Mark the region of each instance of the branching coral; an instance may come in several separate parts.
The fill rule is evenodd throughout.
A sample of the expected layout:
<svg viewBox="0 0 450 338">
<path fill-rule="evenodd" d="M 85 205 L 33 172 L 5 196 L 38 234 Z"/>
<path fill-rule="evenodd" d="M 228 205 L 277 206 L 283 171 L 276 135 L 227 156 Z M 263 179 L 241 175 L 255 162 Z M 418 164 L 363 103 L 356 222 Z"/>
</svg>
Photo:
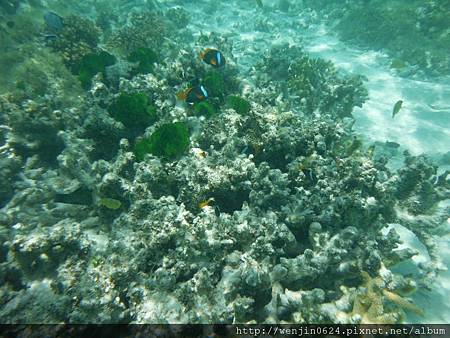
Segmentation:
<svg viewBox="0 0 450 338">
<path fill-rule="evenodd" d="M 401 322 L 404 319 L 405 315 L 404 311 L 410 311 L 420 316 L 423 316 L 423 311 L 414 304 L 392 291 L 386 289 L 385 283 L 381 277 L 372 277 L 367 273 L 363 271 L 362 275 L 364 282 L 362 289 L 356 296 L 354 300 L 352 314 L 353 316 L 358 315 L 362 324 L 393 324 Z"/>
<path fill-rule="evenodd" d="M 85 55 L 95 52 L 100 39 L 100 32 L 93 22 L 87 19 L 74 15 L 72 15 L 64 19 L 64 26 L 57 39 L 50 40 L 50 46 L 56 51 L 60 53 L 66 64 L 71 68 L 76 66 Z"/>
<path fill-rule="evenodd" d="M 127 54 L 131 53 L 141 48 L 149 48 L 153 50 L 157 50 L 163 40 L 166 28 L 165 29 L 165 24 L 161 17 L 151 12 L 145 12 L 141 13 L 132 13 L 128 24 L 113 32 L 109 41 L 109 45 Z"/>
<path fill-rule="evenodd" d="M 283 46 L 274 47 L 266 56 L 264 61 L 260 66 L 278 86 L 281 91 L 288 91 L 291 96 L 295 97 L 301 108 L 307 113 L 311 113 L 316 110 L 333 114 L 339 117 L 351 117 L 352 111 L 355 106 L 361 107 L 367 97 L 367 91 L 363 85 L 363 77 L 359 76 L 341 75 L 331 62 L 320 59 L 315 59 L 305 54 L 300 48 Z"/>
</svg>

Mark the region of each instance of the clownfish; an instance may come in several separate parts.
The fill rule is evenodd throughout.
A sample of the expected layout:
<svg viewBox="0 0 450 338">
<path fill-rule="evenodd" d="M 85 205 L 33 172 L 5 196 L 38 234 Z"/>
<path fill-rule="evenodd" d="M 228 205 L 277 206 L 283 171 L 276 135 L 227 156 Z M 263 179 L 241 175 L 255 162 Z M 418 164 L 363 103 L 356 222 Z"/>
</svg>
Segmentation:
<svg viewBox="0 0 450 338">
<path fill-rule="evenodd" d="M 199 102 L 206 100 L 208 97 L 208 93 L 204 86 L 202 85 L 198 85 L 190 87 L 189 88 L 185 90 L 180 92 L 176 95 L 178 99 L 184 101 L 189 104 L 192 105 Z"/>
<path fill-rule="evenodd" d="M 199 55 L 200 59 L 204 61 L 206 63 L 214 67 L 218 68 L 224 66 L 226 62 L 225 58 L 221 52 L 215 49 L 209 49 L 209 48 L 202 51 Z"/>
</svg>

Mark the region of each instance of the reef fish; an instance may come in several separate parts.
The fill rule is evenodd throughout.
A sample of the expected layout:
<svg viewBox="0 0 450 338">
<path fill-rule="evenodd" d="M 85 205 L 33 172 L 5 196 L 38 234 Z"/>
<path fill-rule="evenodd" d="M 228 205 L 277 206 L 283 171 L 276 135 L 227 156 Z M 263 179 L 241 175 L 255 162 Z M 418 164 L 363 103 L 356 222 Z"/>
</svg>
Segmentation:
<svg viewBox="0 0 450 338">
<path fill-rule="evenodd" d="M 199 202 L 198 207 L 200 208 L 198 209 L 203 209 L 209 206 L 212 206 L 213 205 L 215 201 L 214 198 L 211 197 L 206 200 Z"/>
<path fill-rule="evenodd" d="M 116 210 L 120 208 L 122 204 L 121 201 L 111 198 L 100 198 L 98 202 L 100 206 L 103 206 L 111 210 Z"/>
<path fill-rule="evenodd" d="M 396 116 L 402 107 L 403 102 L 404 101 L 400 100 L 396 102 L 393 108 L 392 117 L 393 118 Z"/>
<path fill-rule="evenodd" d="M 385 144 L 385 146 L 389 148 L 393 148 L 396 149 L 400 147 L 400 144 L 396 142 L 388 141 L 386 141 Z"/>
<path fill-rule="evenodd" d="M 53 12 L 47 12 L 44 16 L 44 20 L 47 27 L 50 31 L 54 32 L 58 32 L 62 30 L 64 26 L 63 18 L 57 14 Z"/>
<path fill-rule="evenodd" d="M 201 60 L 210 65 L 217 68 L 224 66 L 226 62 L 225 58 L 221 52 L 215 49 L 210 49 L 208 48 L 201 52 L 199 56 Z"/>
<path fill-rule="evenodd" d="M 189 88 L 185 90 L 180 92 L 176 95 L 178 99 L 184 101 L 189 104 L 192 105 L 199 102 L 206 100 L 208 97 L 208 93 L 204 86 L 202 85 L 198 85 L 190 87 Z"/>
</svg>

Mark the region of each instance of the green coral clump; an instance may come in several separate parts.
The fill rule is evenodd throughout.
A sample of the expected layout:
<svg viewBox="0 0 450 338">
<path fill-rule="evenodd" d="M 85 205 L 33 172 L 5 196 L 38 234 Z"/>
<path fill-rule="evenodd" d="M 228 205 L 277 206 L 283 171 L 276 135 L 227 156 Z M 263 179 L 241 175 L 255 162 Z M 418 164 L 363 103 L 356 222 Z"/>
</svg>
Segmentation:
<svg viewBox="0 0 450 338">
<path fill-rule="evenodd" d="M 110 54 L 105 51 L 102 51 L 98 53 L 91 53 L 84 56 L 77 65 L 75 65 L 73 69 L 75 74 L 77 74 L 83 88 L 86 89 L 90 88 L 92 78 L 98 73 L 100 72 L 104 74 L 106 67 L 115 64 L 116 60 L 114 56 Z"/>
<path fill-rule="evenodd" d="M 174 159 L 180 156 L 188 149 L 190 140 L 189 137 L 189 131 L 185 123 L 181 122 L 176 122 L 174 123 L 168 123 L 161 126 L 148 138 L 142 138 L 135 144 L 134 151 L 137 160 L 139 161 L 143 160 L 146 154 L 152 154 L 163 158 Z"/>
<path fill-rule="evenodd" d="M 144 74 L 151 73 L 154 67 L 154 63 L 158 61 L 158 56 L 152 49 L 146 48 L 139 48 L 132 52 L 127 58 L 128 61 L 135 63 L 137 63 L 137 67 L 133 70 L 135 74 Z"/>
<path fill-rule="evenodd" d="M 210 96 L 215 97 L 222 98 L 226 90 L 225 83 L 224 77 L 218 72 L 212 71 L 207 73 L 206 73 L 203 79 L 202 84 L 204 85 L 208 92 Z"/>
<path fill-rule="evenodd" d="M 197 103 L 193 106 L 196 117 L 197 116 L 203 116 L 207 118 L 209 118 L 217 114 L 216 110 L 212 104 L 208 102 L 204 101 L 201 102 Z"/>
<path fill-rule="evenodd" d="M 148 98 L 145 93 L 137 92 L 139 93 L 121 93 L 110 107 L 109 111 L 113 118 L 121 123 L 126 127 L 132 129 L 140 129 L 145 128 L 155 122 L 157 118 L 156 107 L 150 103 Z"/>
<path fill-rule="evenodd" d="M 251 109 L 251 103 L 241 97 L 233 95 L 227 97 L 227 104 L 239 114 L 241 115 L 245 115 L 249 113 Z"/>
</svg>

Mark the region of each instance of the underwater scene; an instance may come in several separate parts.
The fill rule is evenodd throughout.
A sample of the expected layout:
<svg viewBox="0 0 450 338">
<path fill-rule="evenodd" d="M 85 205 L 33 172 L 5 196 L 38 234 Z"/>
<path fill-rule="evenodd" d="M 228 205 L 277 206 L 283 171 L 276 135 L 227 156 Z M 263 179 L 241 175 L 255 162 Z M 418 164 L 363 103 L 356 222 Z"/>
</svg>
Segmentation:
<svg viewBox="0 0 450 338">
<path fill-rule="evenodd" d="M 446 0 L 47 0 L 0 0 L 0 323 L 331 323 L 342 324 L 399 323 L 450 323 L 450 53 L 450 2 Z"/>
</svg>

